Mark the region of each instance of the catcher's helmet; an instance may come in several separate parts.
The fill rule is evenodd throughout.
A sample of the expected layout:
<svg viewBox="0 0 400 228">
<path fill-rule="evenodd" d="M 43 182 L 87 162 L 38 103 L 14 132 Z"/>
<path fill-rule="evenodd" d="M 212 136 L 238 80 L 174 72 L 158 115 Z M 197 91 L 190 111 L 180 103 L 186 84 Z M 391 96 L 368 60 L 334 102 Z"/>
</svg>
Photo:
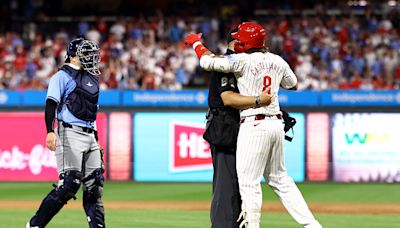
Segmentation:
<svg viewBox="0 0 400 228">
<path fill-rule="evenodd" d="M 77 46 L 76 55 L 78 57 L 83 69 L 93 75 L 99 75 L 100 73 L 99 69 L 100 55 L 100 49 L 98 45 L 89 40 L 84 40 Z"/>
<path fill-rule="evenodd" d="M 245 52 L 251 49 L 256 48 L 254 49 L 263 48 L 266 40 L 266 32 L 264 28 L 260 25 L 256 23 L 250 22 L 244 22 L 238 26 L 238 30 L 237 32 L 232 34 L 232 37 L 238 41 L 235 46 L 235 51 L 236 53 Z"/>
<path fill-rule="evenodd" d="M 79 44 L 85 40 L 82 38 L 75 38 L 77 39 L 73 39 L 68 45 L 67 50 L 67 56 L 75 57 L 76 55 L 77 49 Z"/>
</svg>

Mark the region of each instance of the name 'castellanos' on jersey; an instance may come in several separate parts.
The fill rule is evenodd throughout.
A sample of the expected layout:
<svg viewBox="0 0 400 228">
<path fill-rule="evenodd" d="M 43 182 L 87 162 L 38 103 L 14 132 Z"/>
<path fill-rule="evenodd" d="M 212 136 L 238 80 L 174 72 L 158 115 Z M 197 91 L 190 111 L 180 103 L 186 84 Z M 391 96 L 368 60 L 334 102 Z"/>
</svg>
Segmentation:
<svg viewBox="0 0 400 228">
<path fill-rule="evenodd" d="M 200 64 L 203 69 L 208 70 L 215 70 L 223 72 L 233 72 L 236 76 L 240 93 L 246 96 L 257 96 L 261 94 L 261 92 L 270 87 L 269 94 L 276 94 L 270 105 L 263 107 L 248 109 L 241 111 L 241 117 L 251 116 L 257 114 L 274 115 L 281 114 L 277 95 L 281 85 L 284 89 L 289 89 L 293 87 L 297 84 L 297 79 L 287 62 L 278 55 L 268 52 L 254 52 L 252 53 L 244 53 L 232 54 L 224 58 L 217 58 L 205 55 L 200 60 Z"/>
</svg>

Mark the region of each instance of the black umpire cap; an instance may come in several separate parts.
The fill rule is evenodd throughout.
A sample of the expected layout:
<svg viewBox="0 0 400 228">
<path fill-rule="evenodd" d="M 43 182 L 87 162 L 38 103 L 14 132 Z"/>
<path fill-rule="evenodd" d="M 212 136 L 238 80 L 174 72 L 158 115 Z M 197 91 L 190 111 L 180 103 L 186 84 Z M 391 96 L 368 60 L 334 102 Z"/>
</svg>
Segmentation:
<svg viewBox="0 0 400 228">
<path fill-rule="evenodd" d="M 229 43 L 234 40 L 235 40 L 232 36 L 232 34 L 237 32 L 238 31 L 238 27 L 235 28 L 228 33 L 227 39 L 227 43 Z"/>
</svg>

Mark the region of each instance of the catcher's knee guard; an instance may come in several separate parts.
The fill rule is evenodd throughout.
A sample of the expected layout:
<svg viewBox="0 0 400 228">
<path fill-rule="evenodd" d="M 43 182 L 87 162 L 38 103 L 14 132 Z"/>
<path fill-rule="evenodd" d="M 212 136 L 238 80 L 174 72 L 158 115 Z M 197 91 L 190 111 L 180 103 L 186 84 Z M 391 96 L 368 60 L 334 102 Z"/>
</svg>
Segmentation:
<svg viewBox="0 0 400 228">
<path fill-rule="evenodd" d="M 85 188 L 83 194 L 83 206 L 88 219 L 89 225 L 90 228 L 96 228 L 101 227 L 101 228 L 105 227 L 104 216 L 104 208 L 102 200 L 104 180 L 103 174 L 101 169 L 96 169 L 95 171 L 83 180 L 85 184 Z"/>
<path fill-rule="evenodd" d="M 66 204 L 71 198 L 75 198 L 75 195 L 78 191 L 81 184 L 82 174 L 81 172 L 72 170 L 73 171 L 68 171 L 63 175 L 61 175 L 61 179 L 63 179 L 63 184 L 56 189 L 58 192 L 59 199 L 60 199 L 62 203 Z"/>
<path fill-rule="evenodd" d="M 37 226 L 41 228 L 46 226 L 48 223 L 60 210 L 71 198 L 74 198 L 81 184 L 82 173 L 78 171 L 72 170 L 60 175 L 60 179 L 62 184 L 51 191 L 43 200 L 38 210 L 34 216 L 30 221 L 30 226 Z"/>
</svg>

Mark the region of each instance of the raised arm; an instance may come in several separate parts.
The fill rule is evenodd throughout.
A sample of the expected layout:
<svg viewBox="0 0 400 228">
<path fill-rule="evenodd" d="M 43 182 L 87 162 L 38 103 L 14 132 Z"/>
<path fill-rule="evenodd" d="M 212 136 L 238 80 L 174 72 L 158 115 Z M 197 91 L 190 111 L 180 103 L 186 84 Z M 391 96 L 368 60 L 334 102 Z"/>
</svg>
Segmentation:
<svg viewBox="0 0 400 228">
<path fill-rule="evenodd" d="M 204 70 L 211 71 L 215 71 L 227 73 L 232 72 L 229 60 L 226 56 L 217 56 L 206 48 L 201 42 L 200 39 L 202 34 L 201 33 L 197 34 L 190 33 L 184 40 L 185 44 L 192 47 L 196 53 L 200 61 L 200 65 Z"/>
</svg>

